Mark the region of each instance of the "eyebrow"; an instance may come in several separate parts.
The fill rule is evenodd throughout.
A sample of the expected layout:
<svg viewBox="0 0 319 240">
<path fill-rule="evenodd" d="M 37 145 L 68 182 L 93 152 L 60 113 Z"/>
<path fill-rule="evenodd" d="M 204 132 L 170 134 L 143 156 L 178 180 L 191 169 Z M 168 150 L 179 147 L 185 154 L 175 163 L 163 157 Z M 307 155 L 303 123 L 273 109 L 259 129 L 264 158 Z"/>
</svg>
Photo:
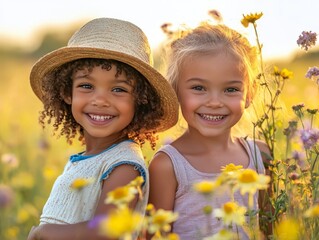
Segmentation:
<svg viewBox="0 0 319 240">
<path fill-rule="evenodd" d="M 133 83 L 133 81 L 129 81 L 128 79 L 114 79 L 114 81 L 112 82 L 121 83 L 127 84 L 131 86 Z"/>
<path fill-rule="evenodd" d="M 95 79 L 89 76 L 91 75 L 88 73 L 84 73 L 86 74 L 82 74 L 72 77 L 73 80 L 78 80 L 84 78 L 85 78 L 93 80 Z M 130 81 L 127 79 L 121 79 L 115 78 L 111 80 L 111 82 L 118 83 L 124 83 L 130 85 L 131 85 L 131 81 Z"/>
<path fill-rule="evenodd" d="M 186 80 L 186 82 L 200 81 L 201 82 L 207 82 L 210 80 L 199 78 L 198 78 L 194 77 L 196 78 L 191 78 Z M 224 83 L 231 84 L 243 84 L 244 82 L 244 80 L 231 80 Z"/>
<path fill-rule="evenodd" d="M 72 79 L 74 80 L 83 78 L 87 78 L 90 74 L 89 72 L 83 73 L 81 73 L 77 72 L 77 73 L 72 75 Z"/>
</svg>

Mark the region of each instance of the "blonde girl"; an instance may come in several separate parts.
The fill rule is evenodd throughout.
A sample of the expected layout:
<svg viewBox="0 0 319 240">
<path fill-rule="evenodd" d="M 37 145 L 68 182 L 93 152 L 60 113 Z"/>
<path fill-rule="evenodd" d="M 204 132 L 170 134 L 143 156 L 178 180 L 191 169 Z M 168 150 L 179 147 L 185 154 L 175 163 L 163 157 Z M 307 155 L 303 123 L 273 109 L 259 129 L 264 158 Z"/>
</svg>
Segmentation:
<svg viewBox="0 0 319 240">
<path fill-rule="evenodd" d="M 200 239 L 218 232 L 222 227 L 222 223 L 214 215 L 208 220 L 202 210 L 205 205 L 201 196 L 193 190 L 194 184 L 201 181 L 216 179 L 221 172 L 221 168 L 231 163 L 255 170 L 259 173 L 265 173 L 261 152 L 269 153 L 268 147 L 262 142 L 234 136 L 232 130 L 242 117 L 244 112 L 250 105 L 255 93 L 256 61 L 256 52 L 244 36 L 232 29 L 224 25 L 217 25 L 203 24 L 172 42 L 170 52 L 167 75 L 169 80 L 177 94 L 182 114 L 187 124 L 187 130 L 172 143 L 161 148 L 154 157 L 150 164 L 150 202 L 158 209 L 173 210 L 179 214 L 179 218 L 172 224 L 172 232 L 176 233 L 184 240 Z M 212 209 L 220 208 L 222 204 L 232 200 L 227 193 L 219 193 L 210 203 Z M 241 205 L 248 205 L 248 198 L 236 191 L 234 200 Z M 239 228 L 240 239 L 248 239 L 247 234 Z M 254 197 L 254 208 L 258 211 L 258 193 Z M 207 221 L 212 232 L 206 232 Z"/>
</svg>

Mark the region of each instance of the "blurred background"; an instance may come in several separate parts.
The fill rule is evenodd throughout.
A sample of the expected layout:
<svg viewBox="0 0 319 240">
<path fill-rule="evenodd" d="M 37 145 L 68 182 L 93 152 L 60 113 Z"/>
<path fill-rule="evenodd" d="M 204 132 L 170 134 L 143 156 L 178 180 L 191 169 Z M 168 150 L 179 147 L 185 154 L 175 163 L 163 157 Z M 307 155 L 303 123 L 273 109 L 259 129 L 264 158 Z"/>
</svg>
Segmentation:
<svg viewBox="0 0 319 240">
<path fill-rule="evenodd" d="M 309 67 L 318 66 L 319 60 L 319 51 L 316 46 L 306 53 L 298 47 L 296 42 L 302 31 L 319 31 L 319 23 L 316 19 L 319 2 L 311 0 L 298 1 L 280 0 L 199 0 L 193 1 L 163 0 L 159 1 L 143 0 L 121 0 L 111 1 L 93 0 L 89 1 L 73 0 L 38 1 L 34 0 L 23 1 L 13 0 L 7 1 L 1 0 L 0 5 L 0 61 L 1 65 L 0 78 L 0 112 L 1 116 L 0 135 L 0 240 L 25 239 L 32 225 L 37 225 L 41 211 L 55 178 L 60 174 L 69 156 L 81 149 L 80 145 L 67 146 L 63 138 L 57 139 L 49 128 L 43 131 L 38 123 L 38 114 L 41 109 L 41 104 L 32 91 L 29 84 L 29 74 L 32 66 L 38 58 L 53 50 L 66 45 L 67 41 L 77 28 L 93 18 L 102 17 L 112 17 L 130 21 L 139 26 L 147 34 L 154 53 L 155 67 L 162 71 L 161 43 L 165 40 L 165 35 L 160 28 L 163 23 L 172 23 L 174 27 L 184 24 L 195 26 L 200 22 L 210 18 L 208 14 L 209 10 L 216 10 L 221 13 L 224 23 L 246 35 L 252 43 L 256 43 L 255 36 L 252 28 L 244 28 L 240 22 L 244 14 L 263 12 L 264 16 L 257 22 L 260 40 L 263 45 L 263 54 L 266 65 L 270 67 L 275 65 L 281 68 L 287 68 L 294 73 L 293 78 L 287 81 L 282 97 L 286 109 L 291 109 L 292 105 L 303 103 L 310 108 L 318 108 L 318 89 L 316 84 L 305 78 L 305 74 Z M 176 127 L 160 135 L 159 148 L 164 142 L 173 140 L 180 132 Z M 149 160 L 153 153 L 146 145 L 144 149 L 145 158 Z M 287 111 L 287 121 L 291 114 Z"/>
</svg>

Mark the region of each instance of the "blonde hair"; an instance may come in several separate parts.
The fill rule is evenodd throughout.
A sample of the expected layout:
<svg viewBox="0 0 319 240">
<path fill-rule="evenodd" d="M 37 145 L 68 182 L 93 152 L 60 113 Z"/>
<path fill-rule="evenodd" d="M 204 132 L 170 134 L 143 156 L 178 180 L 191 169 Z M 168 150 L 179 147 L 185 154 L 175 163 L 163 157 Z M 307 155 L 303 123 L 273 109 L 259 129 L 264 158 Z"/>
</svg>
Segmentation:
<svg viewBox="0 0 319 240">
<path fill-rule="evenodd" d="M 255 82 L 257 73 L 255 72 L 257 68 L 257 51 L 255 47 L 251 45 L 245 36 L 234 30 L 222 24 L 215 25 L 209 24 L 208 22 L 204 22 L 199 26 L 192 30 L 184 30 L 177 39 L 173 40 L 168 51 L 167 78 L 177 93 L 177 88 L 180 70 L 185 60 L 191 57 L 196 56 L 216 54 L 222 52 L 226 54 L 229 54 L 239 61 L 240 68 L 247 84 L 247 99 L 252 100 L 255 94 L 256 88 L 256 84 Z"/>
</svg>

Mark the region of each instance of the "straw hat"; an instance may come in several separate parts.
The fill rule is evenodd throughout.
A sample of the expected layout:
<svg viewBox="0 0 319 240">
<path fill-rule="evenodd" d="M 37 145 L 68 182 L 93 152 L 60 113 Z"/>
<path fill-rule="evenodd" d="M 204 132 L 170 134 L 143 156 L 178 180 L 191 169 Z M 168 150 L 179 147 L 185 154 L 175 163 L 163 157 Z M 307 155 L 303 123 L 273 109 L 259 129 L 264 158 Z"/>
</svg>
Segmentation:
<svg viewBox="0 0 319 240">
<path fill-rule="evenodd" d="M 78 59 L 85 58 L 90 58 L 113 59 L 123 62 L 131 66 L 137 70 L 148 79 L 151 85 L 155 88 L 161 99 L 164 111 L 163 121 L 157 130 L 163 131 L 175 125 L 178 118 L 178 103 L 176 95 L 174 91 L 166 79 L 157 71 L 152 66 L 152 57 L 150 47 L 147 38 L 140 28 L 129 22 L 110 18 L 97 18 L 87 23 L 74 34 L 70 39 L 67 46 L 61 48 L 49 53 L 38 60 L 32 68 L 30 75 L 30 81 L 32 89 L 39 99 L 42 100 L 43 94 L 41 85 L 44 77 L 53 70 L 65 63 Z"/>
</svg>

